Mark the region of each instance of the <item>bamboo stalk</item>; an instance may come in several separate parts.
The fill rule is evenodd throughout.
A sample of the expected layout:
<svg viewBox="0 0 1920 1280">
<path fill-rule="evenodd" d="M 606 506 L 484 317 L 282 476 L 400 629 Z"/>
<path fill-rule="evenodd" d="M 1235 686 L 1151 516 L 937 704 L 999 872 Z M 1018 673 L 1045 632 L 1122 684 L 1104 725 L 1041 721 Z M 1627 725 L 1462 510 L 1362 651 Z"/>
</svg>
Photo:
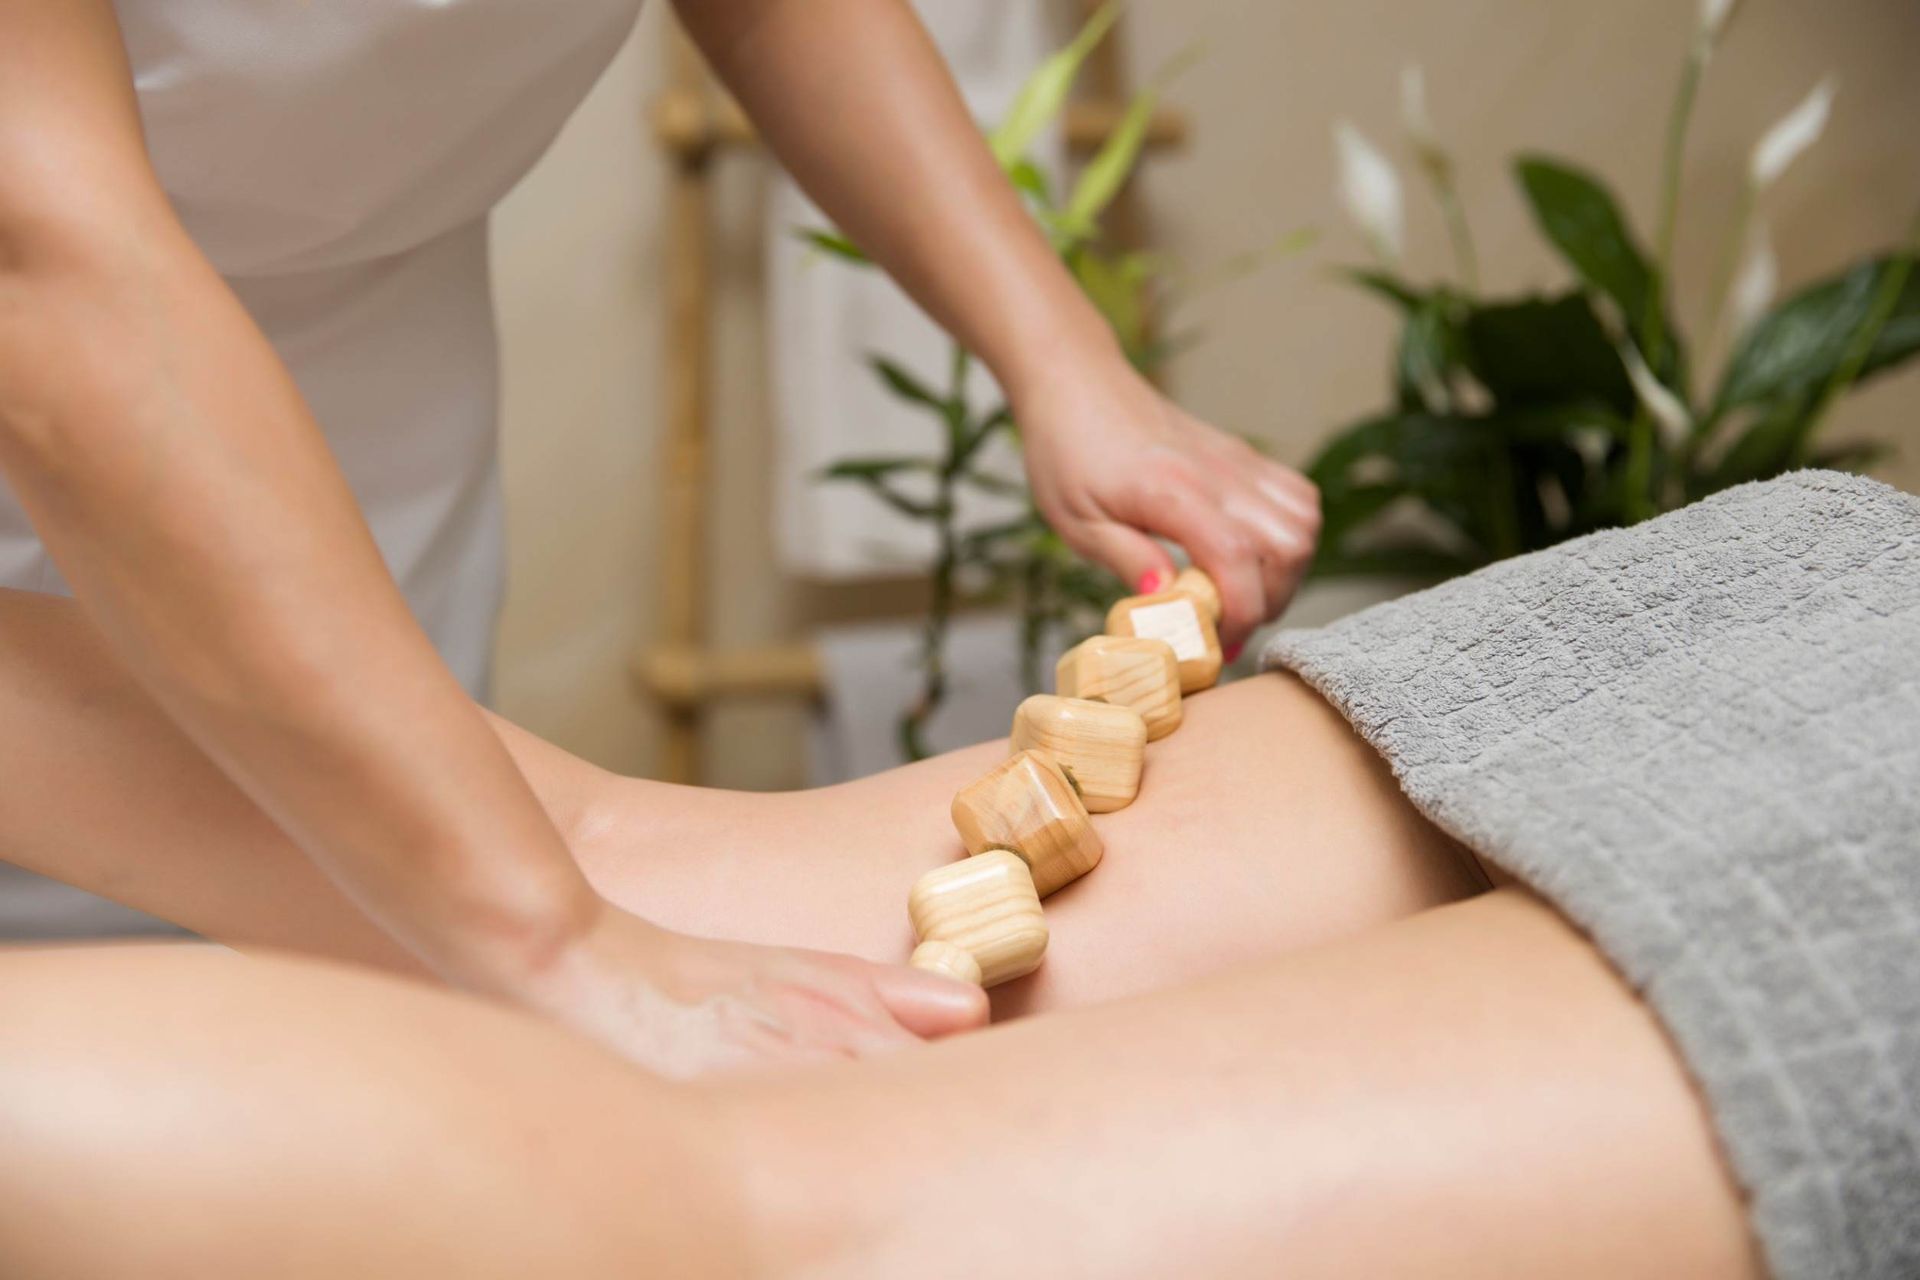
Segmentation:
<svg viewBox="0 0 1920 1280">
<path fill-rule="evenodd" d="M 665 391 L 666 425 L 661 473 L 661 643 L 667 650 L 699 650 L 704 644 L 705 583 L 709 577 L 704 504 L 708 485 L 708 392 L 711 352 L 710 183 L 711 146 L 676 149 L 670 184 L 665 263 L 668 310 L 662 378 Z M 666 781 L 693 783 L 700 775 L 701 706 L 696 702 L 669 702 L 660 773 Z M 697 95 L 705 75 L 699 54 L 685 34 L 675 30 L 671 53 L 674 83 L 679 90 Z"/>
</svg>

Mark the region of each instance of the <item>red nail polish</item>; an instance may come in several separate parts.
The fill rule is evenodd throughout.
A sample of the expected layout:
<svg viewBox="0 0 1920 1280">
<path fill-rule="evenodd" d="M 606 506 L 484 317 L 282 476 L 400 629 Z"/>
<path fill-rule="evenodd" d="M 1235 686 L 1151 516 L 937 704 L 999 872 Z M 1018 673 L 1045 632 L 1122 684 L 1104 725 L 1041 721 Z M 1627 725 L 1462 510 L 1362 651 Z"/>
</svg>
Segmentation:
<svg viewBox="0 0 1920 1280">
<path fill-rule="evenodd" d="M 1141 578 L 1138 589 L 1140 594 L 1152 594 L 1160 590 L 1166 581 L 1166 576 L 1161 570 L 1149 571 Z"/>
<path fill-rule="evenodd" d="M 1231 663 L 1239 658 L 1244 648 L 1244 643 L 1237 643 L 1225 649 L 1223 656 L 1224 662 Z"/>
</svg>

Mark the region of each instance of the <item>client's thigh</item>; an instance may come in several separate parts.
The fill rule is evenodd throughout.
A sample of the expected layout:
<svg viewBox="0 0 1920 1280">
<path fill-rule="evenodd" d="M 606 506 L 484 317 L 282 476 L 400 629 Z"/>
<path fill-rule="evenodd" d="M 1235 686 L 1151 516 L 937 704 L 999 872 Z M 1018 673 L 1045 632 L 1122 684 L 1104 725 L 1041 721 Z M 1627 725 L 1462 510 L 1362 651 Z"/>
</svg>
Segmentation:
<svg viewBox="0 0 1920 1280">
<path fill-rule="evenodd" d="M 1047 900 L 1053 943 L 1042 971 L 997 993 L 1002 1012 L 1093 1001 L 1168 985 L 1252 957 L 1315 943 L 1474 893 L 1482 886 L 1472 862 L 1407 804 L 1381 761 L 1320 698 L 1291 676 L 1265 675 L 1192 698 L 1182 730 L 1150 748 L 1140 796 L 1128 809 L 1094 818 L 1107 852 L 1098 870 Z M 1006 743 L 995 741 L 831 789 L 780 796 L 731 798 L 699 840 L 663 840 L 645 850 L 587 850 L 582 861 L 606 893 L 649 917 L 691 932 L 850 951 L 877 959 L 899 959 L 911 948 L 903 903 L 918 875 L 961 854 L 948 811 L 954 793 L 1005 755 Z"/>
<path fill-rule="evenodd" d="M 0 953 L 0 1274 L 14 1280 L 177 1275 L 307 1277 L 739 1274 L 730 1171 L 719 1165 L 703 1095 L 649 1078 L 587 1042 L 530 1017 L 416 983 L 340 966 L 273 957 L 245 958 L 203 946 L 138 946 Z"/>
<path fill-rule="evenodd" d="M 732 1086 L 740 1113 L 722 1112 L 722 1128 L 748 1135 L 757 1234 L 772 1244 L 810 1230 L 816 1254 L 841 1260 L 809 1274 L 896 1276 L 1337 1277 L 1747 1280 L 1760 1272 L 1736 1187 L 1720 1158 L 1706 1111 L 1656 1020 L 1582 936 L 1546 906 L 1509 889 L 1165 992 L 998 1027 L 843 1071 Z"/>
<path fill-rule="evenodd" d="M 150 1275 L 843 1275 L 1360 1276 L 1751 1277 L 1758 1268 L 1704 1112 L 1657 1024 L 1581 936 L 1546 908 L 1506 891 L 1170 992 L 994 1029 L 880 1060 L 750 1082 L 664 1086 L 551 1025 L 431 988 L 337 967 L 172 948 L 0 956 L 0 1272 L 12 1278 Z"/>
</svg>

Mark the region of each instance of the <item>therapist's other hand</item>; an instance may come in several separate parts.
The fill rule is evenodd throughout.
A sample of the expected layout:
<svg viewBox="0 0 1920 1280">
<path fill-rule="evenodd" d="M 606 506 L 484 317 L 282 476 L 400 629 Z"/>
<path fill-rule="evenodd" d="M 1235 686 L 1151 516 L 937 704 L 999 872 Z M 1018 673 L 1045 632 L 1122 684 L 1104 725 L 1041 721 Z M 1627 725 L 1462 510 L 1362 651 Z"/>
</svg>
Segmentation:
<svg viewBox="0 0 1920 1280">
<path fill-rule="evenodd" d="M 920 971 L 820 952 L 694 938 L 663 930 L 608 904 L 589 932 L 543 971 L 522 994 L 524 1003 L 610 1046 L 646 1069 L 674 1078 L 867 1057 L 982 1026 L 988 1017 L 986 994 L 977 988 Z"/>
<path fill-rule="evenodd" d="M 1022 431 L 1030 482 L 1040 511 L 1071 548 L 1113 571 L 1136 590 L 1162 589 L 1171 581 L 1176 566 L 1152 534 L 1177 543 L 1217 582 L 1222 599 L 1221 640 L 1232 651 L 1258 626 L 1280 614 L 1310 565 L 1320 526 L 1319 492 L 1304 476 L 1179 409 L 1118 357 L 1065 365 L 1018 388 L 1013 406 Z"/>
</svg>

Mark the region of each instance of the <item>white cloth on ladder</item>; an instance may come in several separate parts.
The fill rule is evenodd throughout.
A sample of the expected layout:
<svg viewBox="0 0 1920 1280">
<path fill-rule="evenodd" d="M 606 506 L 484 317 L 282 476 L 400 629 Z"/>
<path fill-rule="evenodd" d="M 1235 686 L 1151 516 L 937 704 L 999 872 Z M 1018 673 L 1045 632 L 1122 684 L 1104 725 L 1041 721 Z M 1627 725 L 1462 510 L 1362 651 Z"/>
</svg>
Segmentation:
<svg viewBox="0 0 1920 1280">
<path fill-rule="evenodd" d="M 767 211 L 767 321 L 773 420 L 777 443 L 775 477 L 777 546 L 782 570 L 804 578 L 838 580 L 898 574 L 924 567 L 935 549 L 931 530 L 897 513 L 852 482 L 820 482 L 818 472 L 844 457 L 939 453 L 941 436 L 936 418 L 891 396 L 867 365 L 870 355 L 885 354 L 941 394 L 947 389 L 949 339 L 877 269 L 857 268 L 824 256 L 801 241 L 795 229 L 830 224 L 784 174 L 775 180 Z M 1046 0 L 917 0 L 921 16 L 947 59 L 976 118 L 988 124 L 1002 118 L 1025 80 L 1051 50 L 1055 33 Z M 968 493 L 960 506 L 964 523 L 1015 517 L 1020 508 L 1008 499 Z M 973 403 L 985 410 L 999 403 L 1000 392 L 977 366 L 971 384 Z M 1020 473 L 1012 450 L 1004 445 L 983 460 L 986 467 L 1010 478 Z M 1042 169 L 1059 172 L 1060 141 L 1050 135 L 1037 150 Z"/>
</svg>

